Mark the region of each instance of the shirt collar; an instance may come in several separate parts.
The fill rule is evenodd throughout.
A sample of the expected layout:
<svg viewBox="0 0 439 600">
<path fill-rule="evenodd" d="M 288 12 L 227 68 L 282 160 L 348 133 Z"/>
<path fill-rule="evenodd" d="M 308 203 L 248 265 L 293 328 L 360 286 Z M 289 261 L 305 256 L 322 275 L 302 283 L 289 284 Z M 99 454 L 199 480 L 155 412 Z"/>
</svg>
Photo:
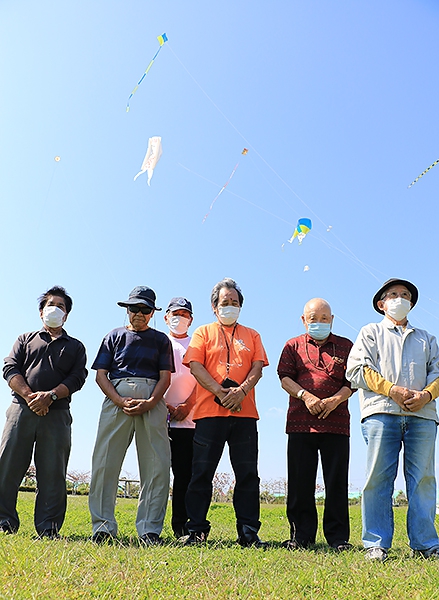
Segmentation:
<svg viewBox="0 0 439 600">
<path fill-rule="evenodd" d="M 43 326 L 40 330 L 39 333 L 41 337 L 41 334 L 45 334 L 45 336 L 47 336 L 51 339 L 52 339 L 49 332 Z M 55 339 L 59 339 L 63 337 L 67 337 L 67 334 L 65 330 L 63 328 L 62 331 L 62 335 Z"/>
<path fill-rule="evenodd" d="M 392 330 L 396 329 L 401 326 L 398 326 L 386 316 L 385 315 L 381 323 L 382 323 L 387 329 Z M 409 321 L 407 319 L 407 323 L 405 328 L 405 332 L 414 330 L 415 328 L 411 325 Z"/>
<path fill-rule="evenodd" d="M 310 343 L 315 346 L 320 348 L 330 343 L 334 343 L 335 342 L 333 333 L 331 332 L 330 334 L 324 343 L 319 345 L 306 331 L 305 336 L 306 343 Z"/>
</svg>

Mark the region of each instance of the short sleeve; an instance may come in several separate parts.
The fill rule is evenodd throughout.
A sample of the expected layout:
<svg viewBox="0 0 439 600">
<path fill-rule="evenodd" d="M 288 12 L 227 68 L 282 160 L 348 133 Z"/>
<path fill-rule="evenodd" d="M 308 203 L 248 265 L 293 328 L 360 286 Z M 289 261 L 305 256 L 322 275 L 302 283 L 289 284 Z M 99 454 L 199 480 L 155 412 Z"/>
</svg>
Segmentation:
<svg viewBox="0 0 439 600">
<path fill-rule="evenodd" d="M 203 328 L 199 326 L 195 331 L 192 336 L 191 342 L 188 347 L 182 362 L 187 367 L 189 367 L 192 361 L 198 362 L 204 365 L 205 363 L 205 337 Z"/>
<path fill-rule="evenodd" d="M 288 377 L 295 380 L 297 375 L 297 371 L 295 357 L 295 353 L 292 346 L 291 342 L 287 342 L 284 347 L 279 360 L 278 367 L 278 375 L 281 380 L 285 377 Z"/>
</svg>

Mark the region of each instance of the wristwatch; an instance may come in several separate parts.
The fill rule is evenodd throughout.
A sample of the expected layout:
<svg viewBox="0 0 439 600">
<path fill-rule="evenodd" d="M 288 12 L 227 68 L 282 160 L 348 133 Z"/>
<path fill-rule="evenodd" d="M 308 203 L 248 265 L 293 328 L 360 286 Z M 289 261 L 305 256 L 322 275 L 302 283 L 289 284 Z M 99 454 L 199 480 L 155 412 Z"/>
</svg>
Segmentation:
<svg viewBox="0 0 439 600">
<path fill-rule="evenodd" d="M 53 391 L 52 391 L 50 395 L 52 401 L 56 401 L 58 398 L 57 394 Z"/>
<path fill-rule="evenodd" d="M 296 396 L 298 399 L 302 399 L 304 394 L 306 390 L 305 389 L 301 389 L 297 392 Z"/>
</svg>

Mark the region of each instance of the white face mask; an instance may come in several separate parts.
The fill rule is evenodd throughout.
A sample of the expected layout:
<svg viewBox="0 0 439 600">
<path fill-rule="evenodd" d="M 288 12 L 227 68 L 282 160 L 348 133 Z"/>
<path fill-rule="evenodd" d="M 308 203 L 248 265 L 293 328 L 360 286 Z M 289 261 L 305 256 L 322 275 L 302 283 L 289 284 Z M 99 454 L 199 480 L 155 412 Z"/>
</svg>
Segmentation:
<svg viewBox="0 0 439 600">
<path fill-rule="evenodd" d="M 385 302 L 384 309 L 385 313 L 390 317 L 396 321 L 403 321 L 406 317 L 411 309 L 411 303 L 407 299 L 401 298 L 396 298 L 394 299 L 390 299 Z"/>
<path fill-rule="evenodd" d="M 220 306 L 217 310 L 219 321 L 224 325 L 231 325 L 235 323 L 238 319 L 240 312 L 240 307 L 234 306 Z"/>
<path fill-rule="evenodd" d="M 64 321 L 65 317 L 65 313 L 59 308 L 55 306 L 45 306 L 43 310 L 43 321 L 46 326 L 50 328 L 57 328 L 61 327 Z"/>
<path fill-rule="evenodd" d="M 175 315 L 168 317 L 167 323 L 169 328 L 171 332 L 175 334 L 180 335 L 187 333 L 189 327 L 190 319 L 182 316 Z"/>
</svg>

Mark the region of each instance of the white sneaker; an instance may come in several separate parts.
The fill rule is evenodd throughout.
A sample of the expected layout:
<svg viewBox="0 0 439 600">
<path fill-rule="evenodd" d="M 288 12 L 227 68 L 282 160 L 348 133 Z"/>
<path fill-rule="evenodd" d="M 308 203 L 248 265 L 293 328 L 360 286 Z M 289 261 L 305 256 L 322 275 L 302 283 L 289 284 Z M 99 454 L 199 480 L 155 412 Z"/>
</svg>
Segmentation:
<svg viewBox="0 0 439 600">
<path fill-rule="evenodd" d="M 388 554 L 386 550 L 384 548 L 378 547 L 372 547 L 368 549 L 367 550 L 365 556 L 366 561 L 367 560 L 374 560 L 383 562 L 388 559 Z"/>
</svg>

